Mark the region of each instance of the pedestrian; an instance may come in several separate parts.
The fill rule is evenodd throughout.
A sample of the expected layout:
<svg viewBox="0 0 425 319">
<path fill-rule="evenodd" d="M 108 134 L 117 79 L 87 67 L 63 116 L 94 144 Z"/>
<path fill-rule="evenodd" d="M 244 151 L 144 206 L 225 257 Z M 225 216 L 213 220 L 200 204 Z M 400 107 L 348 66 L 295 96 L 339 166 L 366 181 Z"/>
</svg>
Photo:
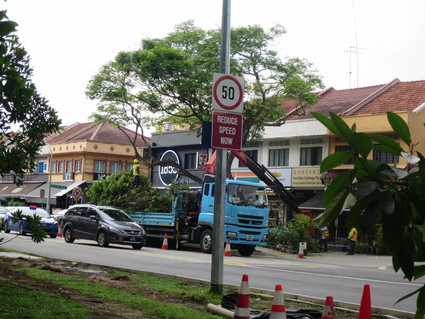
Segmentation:
<svg viewBox="0 0 425 319">
<path fill-rule="evenodd" d="M 321 240 L 323 252 L 327 252 L 328 250 L 327 242 L 329 237 L 329 233 L 328 228 L 327 226 L 323 226 L 320 230 L 321 230 Z"/>
<path fill-rule="evenodd" d="M 141 179 L 142 171 L 139 163 L 137 159 L 136 158 L 133 162 L 134 164 L 132 168 L 132 170 L 134 177 L 134 182 L 135 186 L 140 186 L 141 184 Z"/>
<path fill-rule="evenodd" d="M 353 226 L 350 231 L 349 235 L 348 236 L 348 242 L 349 244 L 348 251 L 347 255 L 354 255 L 355 247 L 357 241 L 358 233 L 358 232 L 355 226 Z"/>
</svg>

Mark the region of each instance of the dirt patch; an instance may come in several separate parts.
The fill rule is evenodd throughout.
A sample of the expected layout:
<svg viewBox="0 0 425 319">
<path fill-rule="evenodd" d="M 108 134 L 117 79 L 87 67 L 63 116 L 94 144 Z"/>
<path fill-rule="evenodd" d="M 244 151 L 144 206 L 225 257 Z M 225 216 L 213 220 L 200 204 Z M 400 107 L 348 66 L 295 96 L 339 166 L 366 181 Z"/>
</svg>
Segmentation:
<svg viewBox="0 0 425 319">
<path fill-rule="evenodd" d="M 5 279 L 24 289 L 47 292 L 55 294 L 66 300 L 71 300 L 82 304 L 93 312 L 92 318 L 115 319 L 152 318 L 152 315 L 147 315 L 139 310 L 128 307 L 122 304 L 106 301 L 95 297 L 82 294 L 75 290 L 64 288 L 53 283 L 28 276 L 25 272 L 18 272 L 12 270 L 21 267 L 40 267 L 43 269 L 65 274 L 80 279 L 90 281 L 94 283 L 129 292 L 144 297 L 168 303 L 192 308 L 201 311 L 206 311 L 206 305 L 202 305 L 185 301 L 182 297 L 174 294 L 163 292 L 157 292 L 133 286 L 131 277 L 125 275 L 113 276 L 109 275 L 109 268 L 93 265 L 72 262 L 43 259 L 29 259 L 20 257 L 12 259 L 4 256 L 0 256 L 0 277 Z M 0 281 L 0 286 L 5 283 L 5 281 Z"/>
</svg>

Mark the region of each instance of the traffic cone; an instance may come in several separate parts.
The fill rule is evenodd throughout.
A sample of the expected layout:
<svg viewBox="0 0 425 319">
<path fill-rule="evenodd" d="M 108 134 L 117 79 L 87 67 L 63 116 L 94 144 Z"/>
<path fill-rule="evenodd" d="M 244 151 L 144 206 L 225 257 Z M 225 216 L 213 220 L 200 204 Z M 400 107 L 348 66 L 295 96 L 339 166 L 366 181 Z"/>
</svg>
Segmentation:
<svg viewBox="0 0 425 319">
<path fill-rule="evenodd" d="M 280 285 L 276 285 L 275 287 L 275 291 L 274 295 L 273 302 L 271 309 L 270 319 L 286 319 L 286 309 L 284 303 L 283 297 L 282 286 Z"/>
<path fill-rule="evenodd" d="M 370 285 L 364 285 L 363 293 L 361 301 L 360 306 L 358 317 L 358 319 L 372 319 L 371 299 L 370 292 Z"/>
<path fill-rule="evenodd" d="M 64 237 L 62 235 L 62 231 L 63 225 L 61 224 L 59 224 L 58 229 L 57 237 Z"/>
<path fill-rule="evenodd" d="M 168 244 L 168 235 L 166 232 L 164 238 L 163 243 L 161 249 L 163 250 L 167 250 L 169 249 Z"/>
<path fill-rule="evenodd" d="M 298 258 L 304 258 L 304 250 L 302 244 L 300 243 L 299 247 Z"/>
<path fill-rule="evenodd" d="M 230 239 L 228 239 L 225 247 L 224 256 L 232 256 L 231 252 Z"/>
<path fill-rule="evenodd" d="M 324 309 L 322 315 L 322 319 L 334 319 L 335 317 L 335 312 L 333 298 L 332 296 L 327 296 L 326 299 Z"/>
<path fill-rule="evenodd" d="M 248 275 L 244 274 L 242 277 L 242 280 L 239 294 L 238 296 L 236 305 L 235 310 L 234 319 L 249 319 L 250 317 L 249 302 L 249 290 L 248 279 Z"/>
</svg>

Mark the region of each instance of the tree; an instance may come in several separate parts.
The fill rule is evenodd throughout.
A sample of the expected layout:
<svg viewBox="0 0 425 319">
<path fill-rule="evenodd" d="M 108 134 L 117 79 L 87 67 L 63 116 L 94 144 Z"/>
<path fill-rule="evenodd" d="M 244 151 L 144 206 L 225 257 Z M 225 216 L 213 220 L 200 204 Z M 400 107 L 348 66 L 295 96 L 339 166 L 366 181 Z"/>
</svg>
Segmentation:
<svg viewBox="0 0 425 319">
<path fill-rule="evenodd" d="M 143 211 L 164 211 L 166 212 L 171 210 L 171 197 L 169 193 L 161 195 L 158 190 L 153 188 L 149 179 L 145 176 L 141 176 L 141 181 L 140 185 L 136 187 L 134 181 L 134 177 L 132 173 L 127 171 L 123 171 L 111 175 L 105 179 L 96 182 L 86 193 L 89 199 L 89 203 L 100 205 L 113 206 L 118 207 L 128 212 Z"/>
<path fill-rule="evenodd" d="M 49 106 L 47 101 L 37 93 L 36 86 L 31 82 L 32 70 L 29 65 L 30 60 L 28 54 L 18 41 L 18 37 L 14 34 L 17 24 L 8 20 L 5 10 L 0 12 L 0 106 L 0 175 L 11 173 L 14 175 L 14 181 L 20 183 L 25 172 L 33 168 L 36 156 L 40 148 L 44 143 L 45 134 L 57 131 L 61 122 L 58 118 L 55 110 Z"/>
<path fill-rule="evenodd" d="M 317 119 L 339 138 L 343 140 L 351 147 L 352 151 L 348 151 L 333 153 L 323 160 L 320 169 L 322 173 L 335 168 L 349 160 L 353 155 L 355 159 L 354 168 L 346 171 L 335 178 L 325 191 L 324 202 L 326 208 L 320 221 L 320 225 L 327 225 L 334 221 L 341 213 L 348 195 L 352 194 L 355 198 L 355 202 L 350 210 L 347 222 L 349 227 L 356 224 L 360 226 L 360 230 L 364 232 L 368 231 L 377 223 L 382 224 L 384 245 L 392 255 L 393 265 L 396 272 L 401 270 L 409 281 L 418 279 L 425 276 L 425 265 L 417 263 L 425 261 L 424 231 L 425 227 L 425 158 L 419 152 L 415 152 L 415 145 L 412 141 L 409 128 L 405 121 L 398 115 L 391 112 L 387 113 L 388 120 L 394 131 L 407 146 L 406 151 L 390 137 L 378 135 L 370 136 L 356 131 L 355 125 L 351 128 L 338 116 L 331 112 L 330 119 L 319 113 L 311 112 Z M 407 160 L 407 165 L 404 170 L 367 158 L 372 150 L 379 150 L 402 156 Z M 416 319 L 423 318 L 425 314 L 425 285 L 400 300 L 418 293 Z"/>
<path fill-rule="evenodd" d="M 153 119 L 143 113 L 160 114 L 161 121 L 170 120 L 176 124 L 188 125 L 193 129 L 200 129 L 205 121 L 211 121 L 211 108 L 212 76 L 219 68 L 221 30 L 203 30 L 195 26 L 192 20 L 176 26 L 175 30 L 162 39 L 143 40 L 140 50 L 119 53 L 114 61 L 104 66 L 101 70 L 90 82 L 86 91 L 88 98 L 99 101 L 99 107 L 94 116 L 98 121 L 109 121 L 119 126 L 131 124 L 142 125 Z M 275 51 L 270 49 L 271 43 L 286 32 L 283 27 L 277 26 L 267 31 L 258 25 L 232 29 L 230 74 L 244 76 L 246 80 L 246 98 L 244 114 L 243 145 L 262 136 L 265 125 L 283 125 L 286 114 L 282 104 L 289 100 L 300 112 L 317 102 L 318 96 L 312 92 L 323 85 L 317 73 L 307 61 L 296 58 L 282 62 Z"/>
</svg>

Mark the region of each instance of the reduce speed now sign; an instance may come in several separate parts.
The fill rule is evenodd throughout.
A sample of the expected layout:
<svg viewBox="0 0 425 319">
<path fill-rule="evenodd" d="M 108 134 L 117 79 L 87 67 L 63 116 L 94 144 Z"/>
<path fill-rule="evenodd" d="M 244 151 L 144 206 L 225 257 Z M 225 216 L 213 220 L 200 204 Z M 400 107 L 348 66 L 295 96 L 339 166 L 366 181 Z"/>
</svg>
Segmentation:
<svg viewBox="0 0 425 319">
<path fill-rule="evenodd" d="M 213 110 L 233 112 L 234 113 L 243 113 L 243 87 L 244 81 L 242 77 L 238 77 L 230 75 L 224 74 L 215 73 L 213 76 L 213 91 L 212 108 Z"/>
</svg>

